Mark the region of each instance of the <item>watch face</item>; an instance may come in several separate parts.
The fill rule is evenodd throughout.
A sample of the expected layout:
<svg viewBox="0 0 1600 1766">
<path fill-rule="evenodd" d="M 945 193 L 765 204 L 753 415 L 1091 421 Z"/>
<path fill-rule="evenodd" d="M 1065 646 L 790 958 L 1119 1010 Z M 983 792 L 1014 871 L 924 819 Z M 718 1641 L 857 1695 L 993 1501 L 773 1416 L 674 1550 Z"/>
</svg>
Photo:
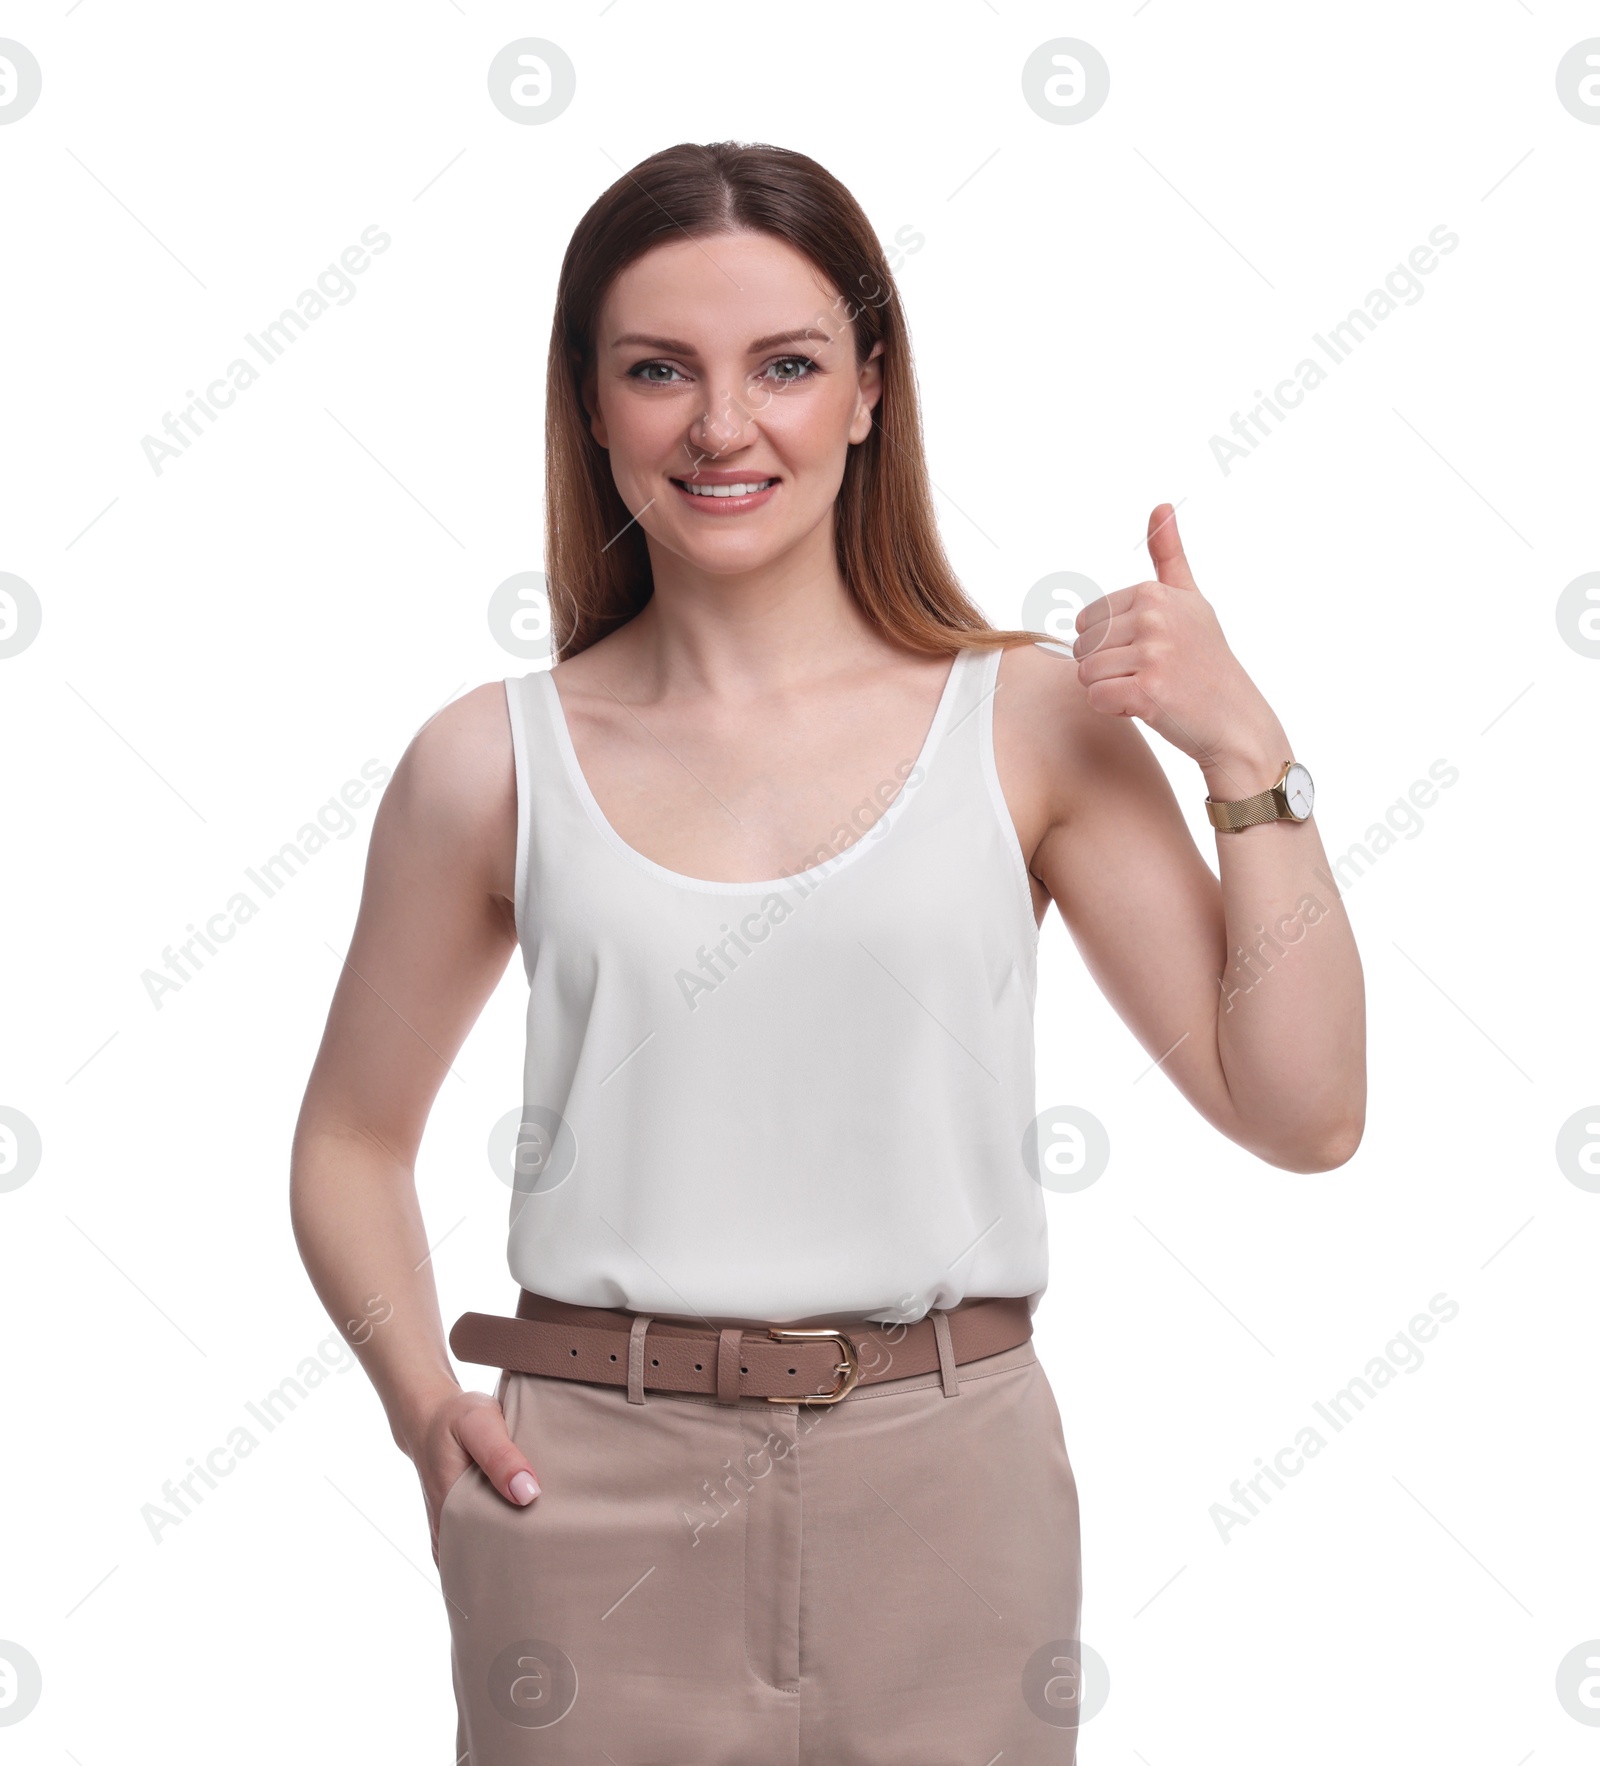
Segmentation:
<svg viewBox="0 0 1600 1766">
<path fill-rule="evenodd" d="M 1294 763 L 1287 769 L 1282 788 L 1291 814 L 1296 820 L 1303 821 L 1312 814 L 1314 799 L 1314 785 L 1309 771 L 1299 763 Z"/>
</svg>

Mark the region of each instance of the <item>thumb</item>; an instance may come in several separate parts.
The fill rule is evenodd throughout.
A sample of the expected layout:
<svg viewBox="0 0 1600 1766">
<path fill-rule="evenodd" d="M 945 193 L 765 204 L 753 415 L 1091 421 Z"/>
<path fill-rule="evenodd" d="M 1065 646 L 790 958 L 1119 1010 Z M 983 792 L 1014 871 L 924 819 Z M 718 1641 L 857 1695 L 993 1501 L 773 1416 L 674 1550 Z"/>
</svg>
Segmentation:
<svg viewBox="0 0 1600 1766">
<path fill-rule="evenodd" d="M 520 1505 L 530 1502 L 540 1494 L 541 1487 L 532 1466 L 511 1435 L 501 1405 L 492 1403 L 473 1407 L 462 1419 L 457 1431 L 460 1443 L 501 1495 Z"/>
<path fill-rule="evenodd" d="M 1178 532 L 1173 504 L 1165 503 L 1154 508 L 1149 519 L 1147 542 L 1158 580 L 1169 585 L 1197 589 Z"/>
</svg>

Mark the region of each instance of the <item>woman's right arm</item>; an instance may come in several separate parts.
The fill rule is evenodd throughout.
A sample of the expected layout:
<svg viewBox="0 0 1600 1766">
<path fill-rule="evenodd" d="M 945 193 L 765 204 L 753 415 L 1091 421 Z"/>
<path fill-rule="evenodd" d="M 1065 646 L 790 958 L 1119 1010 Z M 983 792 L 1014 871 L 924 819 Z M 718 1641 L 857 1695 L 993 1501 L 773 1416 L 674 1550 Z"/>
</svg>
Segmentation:
<svg viewBox="0 0 1600 1766">
<path fill-rule="evenodd" d="M 474 689 L 443 709 L 411 740 L 376 813 L 358 916 L 298 1119 L 291 1154 L 291 1218 L 300 1254 L 323 1305 L 346 1335 L 381 1398 L 396 1442 L 417 1464 L 437 1552 L 437 1517 L 446 1491 L 474 1460 L 508 1500 L 530 1501 L 538 1487 L 492 1396 L 462 1389 L 450 1364 L 415 1183 L 415 1158 L 431 1106 L 447 1071 L 516 948 L 513 904 L 517 810 L 510 730 L 504 687 L 497 682 Z"/>
</svg>

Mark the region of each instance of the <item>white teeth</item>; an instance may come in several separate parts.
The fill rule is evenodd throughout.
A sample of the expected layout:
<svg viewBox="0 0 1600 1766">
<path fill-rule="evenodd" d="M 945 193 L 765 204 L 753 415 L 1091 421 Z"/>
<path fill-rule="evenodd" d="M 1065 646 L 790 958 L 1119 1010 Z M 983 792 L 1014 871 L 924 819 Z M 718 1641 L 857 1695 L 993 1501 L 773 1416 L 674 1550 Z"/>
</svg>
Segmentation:
<svg viewBox="0 0 1600 1766">
<path fill-rule="evenodd" d="M 680 482 L 693 495 L 723 497 L 752 494 L 761 491 L 777 481 L 773 478 L 739 484 L 713 485 L 699 485 Z"/>
</svg>

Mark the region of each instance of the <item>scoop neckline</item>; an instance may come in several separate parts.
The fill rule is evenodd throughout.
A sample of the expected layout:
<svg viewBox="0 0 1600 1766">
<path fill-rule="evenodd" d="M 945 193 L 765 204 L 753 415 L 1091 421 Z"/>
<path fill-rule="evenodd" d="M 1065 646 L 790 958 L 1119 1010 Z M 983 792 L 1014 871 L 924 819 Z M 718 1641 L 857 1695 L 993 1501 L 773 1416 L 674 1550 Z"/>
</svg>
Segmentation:
<svg viewBox="0 0 1600 1766">
<path fill-rule="evenodd" d="M 535 677 L 541 684 L 566 772 L 594 828 L 616 852 L 636 867 L 670 884 L 705 892 L 734 895 L 766 893 L 814 883 L 832 875 L 887 836 L 916 789 L 928 777 L 928 769 L 946 725 L 962 666 L 973 651 L 966 645 L 955 653 L 938 701 L 912 769 L 881 814 L 868 830 L 830 859 L 797 873 L 777 878 L 748 881 L 728 881 L 697 878 L 662 865 L 646 856 L 623 838 L 609 821 L 590 787 L 577 756 L 565 710 L 550 667 L 536 672 Z"/>
</svg>

